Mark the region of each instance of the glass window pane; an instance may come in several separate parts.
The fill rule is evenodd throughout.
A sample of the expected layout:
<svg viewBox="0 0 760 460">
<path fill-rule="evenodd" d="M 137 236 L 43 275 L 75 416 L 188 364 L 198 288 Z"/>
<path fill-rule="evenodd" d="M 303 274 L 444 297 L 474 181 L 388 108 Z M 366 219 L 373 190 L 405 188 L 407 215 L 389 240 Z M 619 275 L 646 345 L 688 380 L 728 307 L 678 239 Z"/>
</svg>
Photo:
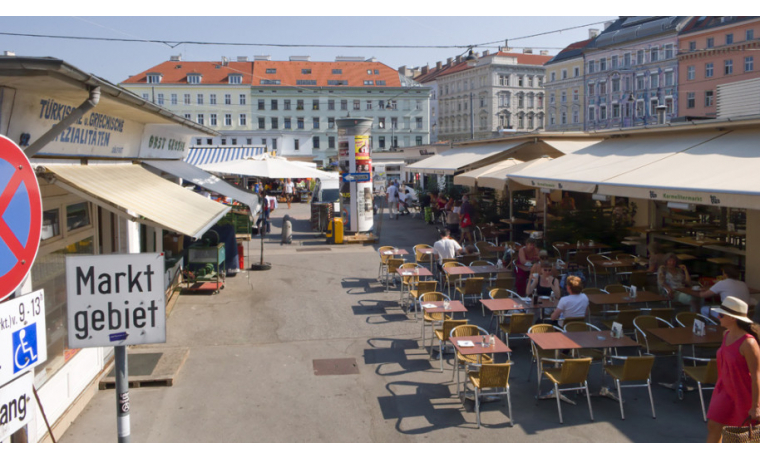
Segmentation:
<svg viewBox="0 0 760 460">
<path fill-rule="evenodd" d="M 40 239 L 43 241 L 50 238 L 60 235 L 60 213 L 59 209 L 43 211 L 43 221 L 42 226 L 41 235 Z"/>
<path fill-rule="evenodd" d="M 89 207 L 87 202 L 67 206 L 67 230 L 69 231 L 90 225 Z"/>
</svg>

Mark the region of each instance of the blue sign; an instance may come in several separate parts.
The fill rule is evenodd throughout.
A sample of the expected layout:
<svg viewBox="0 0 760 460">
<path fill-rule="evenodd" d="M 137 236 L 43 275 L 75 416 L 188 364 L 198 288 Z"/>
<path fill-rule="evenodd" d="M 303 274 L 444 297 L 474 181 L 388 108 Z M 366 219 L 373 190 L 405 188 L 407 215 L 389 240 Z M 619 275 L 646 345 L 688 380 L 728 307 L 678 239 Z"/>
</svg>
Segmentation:
<svg viewBox="0 0 760 460">
<path fill-rule="evenodd" d="M 37 351 L 37 328 L 36 324 L 32 324 L 24 328 L 20 329 L 12 334 L 12 345 L 14 356 L 13 364 L 14 366 L 14 374 L 24 369 L 37 362 L 39 355 Z"/>
<path fill-rule="evenodd" d="M 370 173 L 366 172 L 361 173 L 344 173 L 342 177 L 344 181 L 349 182 L 370 182 Z"/>
<path fill-rule="evenodd" d="M 127 339 L 129 333 L 125 332 L 119 332 L 121 333 L 117 333 L 111 334 L 109 336 L 109 340 L 112 342 L 122 341 Z"/>
</svg>

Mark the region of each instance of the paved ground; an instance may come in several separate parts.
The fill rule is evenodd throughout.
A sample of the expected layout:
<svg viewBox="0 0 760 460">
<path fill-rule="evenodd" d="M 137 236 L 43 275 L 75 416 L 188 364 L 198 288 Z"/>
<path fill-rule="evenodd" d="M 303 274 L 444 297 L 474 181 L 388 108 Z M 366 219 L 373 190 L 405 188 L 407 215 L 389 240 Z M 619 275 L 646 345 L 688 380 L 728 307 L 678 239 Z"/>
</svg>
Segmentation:
<svg viewBox="0 0 760 460">
<path fill-rule="evenodd" d="M 626 420 L 621 420 L 617 402 L 596 396 L 592 399 L 595 421 L 591 422 L 584 397 L 576 407 L 563 403 L 564 425 L 559 425 L 555 400 L 535 402 L 535 374 L 528 383 L 529 347 L 527 341 L 513 341 L 515 367 L 510 380 L 515 426 L 510 428 L 505 405 L 500 402 L 484 404 L 480 431 L 475 425 L 475 414 L 456 397 L 451 368 L 451 354 L 446 355 L 443 373 L 420 345 L 420 324 L 398 307 L 398 291 L 386 292 L 376 280 L 378 261 L 376 246 L 326 246 L 308 230 L 308 204 L 294 204 L 291 210 L 281 208 L 274 212 L 273 237 L 265 243 L 265 258 L 273 267 L 271 271 L 239 273 L 219 295 L 182 295 L 168 320 L 167 343 L 161 347 L 187 347 L 191 350 L 174 386 L 130 389 L 132 442 L 631 442 L 702 442 L 705 431 L 696 391 L 679 402 L 672 391 L 658 386 L 653 389 L 658 419 L 652 419 L 646 389 L 625 390 Z M 101 390 L 60 441 L 65 442 L 114 442 L 116 438 L 114 390 Z M 415 243 L 433 243 L 437 238 L 436 228 L 408 216 L 392 221 L 382 221 L 380 243 L 410 249 Z M 355 358 L 359 372 L 354 375 L 314 376 L 313 359 Z M 279 246 L 279 222 L 286 212 L 296 219 L 294 245 Z M 675 359 L 664 358 L 656 363 L 655 380 L 673 380 Z M 598 391 L 601 384 L 600 369 L 592 367 L 591 389 Z M 482 325 L 486 323 L 478 308 L 472 308 L 467 319 Z M 256 262 L 259 257 L 259 240 L 251 241 L 247 251 Z"/>
</svg>

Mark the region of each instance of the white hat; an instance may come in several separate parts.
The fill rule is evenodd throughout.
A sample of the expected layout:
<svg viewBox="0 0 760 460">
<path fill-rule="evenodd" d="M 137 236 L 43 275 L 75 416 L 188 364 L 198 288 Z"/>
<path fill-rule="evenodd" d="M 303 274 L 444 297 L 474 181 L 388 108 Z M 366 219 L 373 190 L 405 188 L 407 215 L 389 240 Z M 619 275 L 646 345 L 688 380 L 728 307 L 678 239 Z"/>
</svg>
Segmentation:
<svg viewBox="0 0 760 460">
<path fill-rule="evenodd" d="M 710 309 L 719 314 L 725 315 L 747 323 L 753 323 L 752 319 L 748 318 L 748 305 L 742 300 L 732 296 L 728 296 L 723 301 L 721 307 Z"/>
</svg>

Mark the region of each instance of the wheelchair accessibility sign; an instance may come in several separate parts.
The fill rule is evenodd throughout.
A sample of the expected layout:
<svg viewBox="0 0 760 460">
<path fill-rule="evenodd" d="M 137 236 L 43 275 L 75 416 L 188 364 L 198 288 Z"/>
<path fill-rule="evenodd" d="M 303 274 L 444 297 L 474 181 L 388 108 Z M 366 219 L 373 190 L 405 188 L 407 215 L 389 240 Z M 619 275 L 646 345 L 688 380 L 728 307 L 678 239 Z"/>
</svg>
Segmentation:
<svg viewBox="0 0 760 460">
<path fill-rule="evenodd" d="M 0 304 L 0 386 L 12 380 L 23 373 L 46 361 L 47 357 L 44 298 L 44 291 L 40 290 Z"/>
</svg>

